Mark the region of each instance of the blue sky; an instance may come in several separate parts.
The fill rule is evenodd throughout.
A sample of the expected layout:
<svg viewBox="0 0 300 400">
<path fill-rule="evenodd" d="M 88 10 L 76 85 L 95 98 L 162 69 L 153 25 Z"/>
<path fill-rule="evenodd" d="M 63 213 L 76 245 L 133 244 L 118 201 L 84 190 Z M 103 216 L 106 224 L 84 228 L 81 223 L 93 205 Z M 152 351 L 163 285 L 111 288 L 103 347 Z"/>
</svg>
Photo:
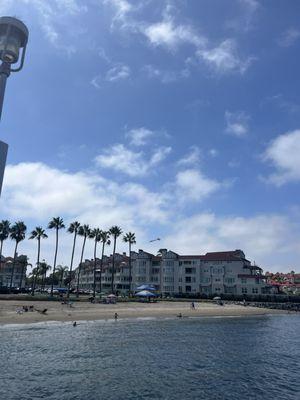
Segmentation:
<svg viewBox="0 0 300 400">
<path fill-rule="evenodd" d="M 2 217 L 12 221 L 23 219 L 30 230 L 37 225 L 45 226 L 52 216 L 61 215 L 67 224 L 75 220 L 105 229 L 115 224 L 137 233 L 137 247 L 154 252 L 163 246 L 183 254 L 193 254 L 242 248 L 250 260 L 255 261 L 266 270 L 299 270 L 300 242 L 299 216 L 300 148 L 300 101 L 299 94 L 300 2 L 291 0 L 262 1 L 256 0 L 173 0 L 85 0 L 1 0 L 0 8 L 1 15 L 15 15 L 26 23 L 31 32 L 24 70 L 9 77 L 1 126 L 1 137 L 10 147 L 0 208 Z M 59 263 L 69 264 L 72 237 L 62 233 Z M 52 264 L 53 240 L 51 234 L 43 247 L 43 256 Z M 35 244 L 27 240 L 19 248 L 34 260 Z M 161 242 L 151 244 L 148 240 L 161 237 Z M 12 245 L 7 243 L 6 252 L 11 252 Z M 119 251 L 126 251 L 125 247 L 120 242 Z M 93 253 L 87 248 L 86 258 Z"/>
</svg>

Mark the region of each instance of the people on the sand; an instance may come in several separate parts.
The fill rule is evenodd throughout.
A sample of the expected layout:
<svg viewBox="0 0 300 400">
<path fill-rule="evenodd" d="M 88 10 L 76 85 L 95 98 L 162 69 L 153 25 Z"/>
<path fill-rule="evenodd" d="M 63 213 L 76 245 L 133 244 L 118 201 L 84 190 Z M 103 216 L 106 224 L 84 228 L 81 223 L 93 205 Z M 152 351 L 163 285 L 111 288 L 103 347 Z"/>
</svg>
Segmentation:
<svg viewBox="0 0 300 400">
<path fill-rule="evenodd" d="M 182 318 L 182 313 L 180 313 L 176 316 L 179 318 Z"/>
<path fill-rule="evenodd" d="M 191 304 L 191 309 L 194 310 L 195 310 L 195 304 L 193 301 Z"/>
</svg>

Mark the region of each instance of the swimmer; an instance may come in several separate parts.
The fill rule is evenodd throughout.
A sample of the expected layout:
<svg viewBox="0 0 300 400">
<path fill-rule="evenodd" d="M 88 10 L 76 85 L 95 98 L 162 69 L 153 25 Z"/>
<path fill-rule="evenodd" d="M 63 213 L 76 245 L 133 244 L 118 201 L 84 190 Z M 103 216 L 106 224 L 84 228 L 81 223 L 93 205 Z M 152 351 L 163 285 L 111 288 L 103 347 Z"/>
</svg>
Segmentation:
<svg viewBox="0 0 300 400">
<path fill-rule="evenodd" d="M 76 327 L 77 326 L 77 322 L 75 320 L 73 323 L 73 327 Z"/>
</svg>

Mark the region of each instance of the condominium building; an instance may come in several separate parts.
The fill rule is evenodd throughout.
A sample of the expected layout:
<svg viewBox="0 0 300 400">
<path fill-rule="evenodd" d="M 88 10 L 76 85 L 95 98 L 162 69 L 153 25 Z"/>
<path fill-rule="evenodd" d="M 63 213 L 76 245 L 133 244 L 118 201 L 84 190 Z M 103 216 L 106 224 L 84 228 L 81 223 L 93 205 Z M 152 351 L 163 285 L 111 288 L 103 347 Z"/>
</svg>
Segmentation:
<svg viewBox="0 0 300 400">
<path fill-rule="evenodd" d="M 21 255 L 17 256 L 14 268 L 13 267 L 13 263 L 14 259 L 11 257 L 4 257 L 2 256 L 0 264 L 0 287 L 10 287 L 12 277 L 12 287 L 19 288 L 25 287 L 25 280 L 27 268 L 27 255 Z M 13 277 L 11 276 L 13 271 Z"/>
<path fill-rule="evenodd" d="M 272 285 L 268 284 L 260 267 L 253 265 L 247 260 L 243 251 L 239 250 L 220 252 L 210 252 L 203 255 L 180 255 L 170 250 L 161 249 L 157 256 L 142 250 L 131 253 L 131 268 L 132 274 L 131 289 L 135 290 L 143 284 L 151 284 L 156 288 L 158 293 L 165 295 L 183 294 L 206 295 L 231 294 L 241 295 L 245 294 L 256 295 L 273 293 L 275 289 Z M 114 290 L 123 293 L 128 292 L 130 279 L 129 257 L 124 253 L 115 255 Z M 101 260 L 96 261 L 96 290 L 100 291 L 100 274 L 101 276 L 101 291 L 110 291 L 112 278 L 112 257 L 105 256 L 101 269 Z M 93 260 L 87 260 L 82 264 L 80 276 L 80 289 L 92 289 L 94 280 Z"/>
</svg>

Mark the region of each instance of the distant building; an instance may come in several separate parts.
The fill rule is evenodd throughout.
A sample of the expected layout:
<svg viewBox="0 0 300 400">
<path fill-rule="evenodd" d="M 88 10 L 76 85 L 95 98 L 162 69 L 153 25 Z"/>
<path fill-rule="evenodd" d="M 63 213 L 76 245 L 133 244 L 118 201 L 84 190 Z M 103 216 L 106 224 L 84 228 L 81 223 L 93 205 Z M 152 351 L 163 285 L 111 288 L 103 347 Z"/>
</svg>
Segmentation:
<svg viewBox="0 0 300 400">
<path fill-rule="evenodd" d="M 292 271 L 293 272 L 285 273 L 273 273 L 267 272 L 266 274 L 267 282 L 272 285 L 277 287 L 279 291 L 288 294 L 300 295 L 300 274 L 296 273 Z"/>
<path fill-rule="evenodd" d="M 150 284 L 156 287 L 158 292 L 165 295 L 184 294 L 195 294 L 218 295 L 223 294 L 250 295 L 271 294 L 277 291 L 276 287 L 268 283 L 260 267 L 253 265 L 246 258 L 244 253 L 240 250 L 221 252 L 211 252 L 204 255 L 180 255 L 170 250 L 161 249 L 157 256 L 142 250 L 131 253 L 132 261 L 132 291 L 143 284 Z M 124 253 L 115 255 L 115 269 L 114 290 L 125 294 L 129 289 L 129 257 Z M 93 288 L 93 260 L 85 260 L 81 267 L 80 282 L 80 288 L 88 290 Z M 112 271 L 112 257 L 105 256 L 102 267 L 101 282 L 102 291 L 110 291 Z M 96 268 L 96 290 L 100 290 L 100 270 L 101 262 L 97 259 Z"/>
<path fill-rule="evenodd" d="M 27 255 L 21 255 L 17 256 L 14 271 L 12 283 L 12 287 L 21 288 L 25 287 L 25 280 L 27 269 Z M 2 257 L 0 264 L 0 287 L 10 287 L 11 277 L 12 272 L 13 268 L 13 257 Z"/>
</svg>

